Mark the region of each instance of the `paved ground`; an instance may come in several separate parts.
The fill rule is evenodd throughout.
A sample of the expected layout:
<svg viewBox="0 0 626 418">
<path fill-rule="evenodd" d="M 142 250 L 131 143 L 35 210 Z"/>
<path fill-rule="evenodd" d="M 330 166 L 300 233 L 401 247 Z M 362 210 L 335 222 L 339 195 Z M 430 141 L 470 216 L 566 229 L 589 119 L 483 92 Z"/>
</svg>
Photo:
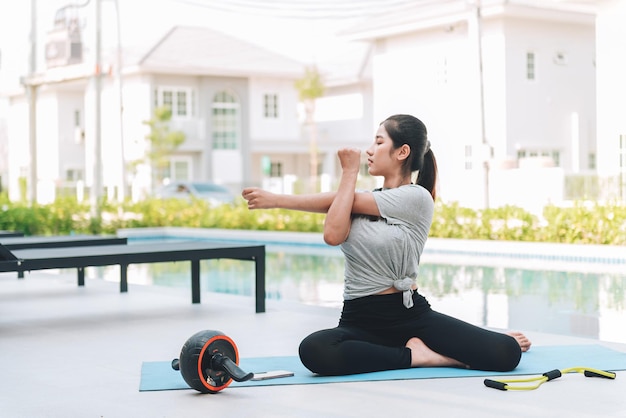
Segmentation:
<svg viewBox="0 0 626 418">
<path fill-rule="evenodd" d="M 77 288 L 74 274 L 59 274 L 44 271 L 28 274 L 24 280 L 18 280 L 15 274 L 0 274 L 0 350 L 4 364 L 0 376 L 0 417 L 251 417 L 419 417 L 548 417 L 626 417 L 626 372 L 615 380 L 587 379 L 578 374 L 572 374 L 530 392 L 503 392 L 485 388 L 481 378 L 438 379 L 240 388 L 228 388 L 215 395 L 202 395 L 192 390 L 138 392 L 142 361 L 162 361 L 177 357 L 182 344 L 192 334 L 203 329 L 219 329 L 234 339 L 242 357 L 278 355 L 296 355 L 299 341 L 311 331 L 336 325 L 339 312 L 335 309 L 309 307 L 295 303 L 269 301 L 267 313 L 255 315 L 253 298 L 204 293 L 202 305 L 191 305 L 189 290 L 130 285 L 129 294 L 119 294 L 117 283 L 88 279 L 85 288 Z M 530 333 L 535 345 L 598 343 L 596 341 Z M 604 344 L 625 352 L 625 345 Z"/>
</svg>

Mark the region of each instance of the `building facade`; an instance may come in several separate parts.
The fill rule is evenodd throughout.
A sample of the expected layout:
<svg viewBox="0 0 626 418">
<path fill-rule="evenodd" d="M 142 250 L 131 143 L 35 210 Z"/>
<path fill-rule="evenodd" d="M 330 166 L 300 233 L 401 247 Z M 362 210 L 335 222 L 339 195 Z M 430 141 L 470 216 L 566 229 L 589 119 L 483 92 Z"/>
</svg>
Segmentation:
<svg viewBox="0 0 626 418">
<path fill-rule="evenodd" d="M 413 113 L 427 124 L 432 147 L 438 159 L 440 172 L 440 195 L 443 199 L 477 207 L 510 204 L 526 206 L 529 196 L 538 207 L 550 202 L 559 203 L 563 200 L 565 175 L 595 170 L 596 147 L 595 86 L 595 16 L 590 10 L 514 1 L 483 1 L 480 8 L 476 2 L 448 1 L 439 3 L 419 4 L 352 29 L 349 34 L 354 40 L 366 40 L 375 45 L 373 64 L 373 87 L 374 119 L 380 120 L 392 113 Z"/>
<path fill-rule="evenodd" d="M 110 198 L 119 198 L 131 193 L 135 199 L 147 196 L 160 185 L 152 184 L 151 167 L 145 157 L 149 143 L 145 140 L 149 130 L 147 124 L 157 107 L 168 106 L 173 111 L 169 129 L 184 132 L 185 142 L 172 153 L 165 180 L 190 180 L 215 182 L 236 189 L 247 183 L 259 183 L 258 172 L 252 171 L 262 157 L 254 155 L 257 142 L 274 142 L 282 154 L 289 147 L 295 153 L 308 153 L 296 113 L 299 98 L 293 82 L 305 72 L 302 64 L 231 37 L 203 28 L 175 27 L 145 53 L 132 56 L 126 54 L 120 67 L 116 55 L 103 53 L 99 80 L 93 73 L 93 61 L 51 66 L 44 71 L 30 76 L 25 83 L 37 90 L 35 119 L 37 191 L 38 202 L 52 201 L 61 190 L 88 191 L 97 182 L 95 166 L 100 165 L 102 187 Z M 14 199 L 19 195 L 19 179 L 26 177 L 31 163 L 28 144 L 30 135 L 29 96 L 26 89 L 11 96 L 8 122 L 9 170 L 9 188 Z M 301 175 L 293 164 L 294 175 Z"/>
<path fill-rule="evenodd" d="M 626 133 L 623 105 L 625 56 L 620 16 L 626 16 L 626 7 L 621 0 L 545 2 L 525 0 L 484 0 L 480 2 L 449 0 L 441 2 L 416 2 L 350 29 L 343 34 L 359 46 L 336 68 L 321 66 L 327 87 L 325 96 L 317 101 L 315 131 L 305 125 L 294 81 L 304 75 L 304 64 L 202 27 L 174 27 L 159 41 L 135 53 L 124 51 L 121 60 L 115 51 L 103 51 L 100 80 L 94 77 L 94 60 L 92 48 L 81 48 L 82 63 L 56 56 L 48 69 L 26 78 L 25 86 L 35 86 L 36 110 L 34 121 L 29 117 L 32 94 L 27 87 L 11 94 L 7 112 L 4 150 L 7 169 L 2 179 L 14 198 L 24 193 L 19 188 L 32 172 L 30 156 L 34 149 L 39 201 L 49 201 L 61 192 L 86 192 L 97 183 L 110 197 L 145 197 L 156 188 L 145 160 L 147 124 L 157 106 L 169 105 L 173 113 L 170 129 L 183 131 L 187 140 L 172 154 L 167 177 L 172 180 L 190 179 L 225 184 L 235 192 L 250 184 L 288 193 L 306 191 L 311 169 L 311 153 L 315 151 L 321 190 L 333 189 L 339 173 L 336 150 L 349 145 L 364 149 L 371 143 L 377 124 L 392 113 L 413 113 L 426 123 L 440 169 L 439 196 L 472 207 L 513 205 L 539 210 L 547 203 L 560 204 L 572 197 L 599 199 L 626 196 Z M 571 187 L 595 178 L 604 187 L 595 195 L 571 193 Z M 79 34 L 56 26 L 55 39 L 67 32 L 75 44 Z M 363 170 L 363 188 L 373 185 Z"/>
</svg>

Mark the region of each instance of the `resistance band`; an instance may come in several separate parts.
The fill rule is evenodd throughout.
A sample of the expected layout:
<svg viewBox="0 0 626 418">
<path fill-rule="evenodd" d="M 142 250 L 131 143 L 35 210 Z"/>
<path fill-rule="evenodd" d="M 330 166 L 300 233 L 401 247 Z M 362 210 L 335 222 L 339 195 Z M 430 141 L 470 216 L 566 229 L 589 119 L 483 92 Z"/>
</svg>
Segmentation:
<svg viewBox="0 0 626 418">
<path fill-rule="evenodd" d="M 544 373 L 540 376 L 513 379 L 495 380 L 485 379 L 484 382 L 485 386 L 503 391 L 510 390 L 534 390 L 547 381 L 553 380 L 560 377 L 564 374 L 575 372 L 582 373 L 587 377 L 599 377 L 611 379 L 615 379 L 617 374 L 613 372 L 583 367 L 573 367 L 560 370 L 557 369 Z M 526 385 L 522 384 L 531 382 L 535 382 L 537 383 Z"/>
</svg>

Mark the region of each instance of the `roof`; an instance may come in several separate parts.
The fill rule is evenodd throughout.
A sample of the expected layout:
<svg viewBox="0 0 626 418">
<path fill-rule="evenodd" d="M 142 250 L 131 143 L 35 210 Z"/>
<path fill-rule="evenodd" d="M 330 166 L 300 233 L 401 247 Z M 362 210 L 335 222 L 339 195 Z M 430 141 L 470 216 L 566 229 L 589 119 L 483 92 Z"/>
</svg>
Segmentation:
<svg viewBox="0 0 626 418">
<path fill-rule="evenodd" d="M 151 72 L 202 75 L 241 76 L 279 76 L 291 78 L 297 78 L 302 77 L 304 70 L 304 64 L 292 59 L 267 50 L 259 46 L 208 28 L 196 27 L 185 27 L 175 26 L 139 60 L 138 65 L 142 70 Z"/>
<path fill-rule="evenodd" d="M 473 6 L 464 0 L 423 0 L 395 8 L 386 13 L 364 21 L 343 32 L 342 35 L 348 39 L 365 41 L 383 38 L 424 29 L 452 24 L 466 20 Z M 584 1 L 560 0 L 482 0 L 482 15 L 487 18 L 491 16 L 514 16 L 531 18 L 539 20 L 575 21 L 589 24 L 593 24 L 595 17 L 595 9 L 591 0 Z"/>
</svg>

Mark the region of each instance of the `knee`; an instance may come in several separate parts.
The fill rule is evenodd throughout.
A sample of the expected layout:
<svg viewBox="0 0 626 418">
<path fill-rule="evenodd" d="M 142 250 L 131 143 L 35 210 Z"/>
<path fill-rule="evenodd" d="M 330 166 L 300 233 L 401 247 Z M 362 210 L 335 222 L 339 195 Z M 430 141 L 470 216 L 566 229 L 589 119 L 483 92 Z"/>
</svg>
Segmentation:
<svg viewBox="0 0 626 418">
<path fill-rule="evenodd" d="M 309 336 L 302 340 L 299 346 L 299 356 L 303 364 L 308 367 L 309 359 L 313 356 L 312 354 L 314 350 L 312 345 L 310 336 Z"/>
<path fill-rule="evenodd" d="M 334 375 L 336 372 L 334 363 L 332 350 L 329 350 L 332 345 L 330 346 L 322 330 L 312 334 L 303 339 L 299 346 L 299 356 L 302 363 L 307 369 L 314 373 L 322 375 Z"/>
<path fill-rule="evenodd" d="M 319 361 L 321 356 L 319 343 L 315 337 L 315 334 L 313 334 L 308 336 L 302 340 L 299 346 L 299 356 L 301 361 L 305 367 L 314 373 L 319 373 Z"/>
<path fill-rule="evenodd" d="M 497 349 L 495 355 L 494 371 L 506 372 L 514 370 L 518 365 L 521 359 L 522 352 L 520 347 L 516 340 L 513 337 L 506 335 L 507 338 L 503 338 L 502 341 L 497 344 Z"/>
</svg>

